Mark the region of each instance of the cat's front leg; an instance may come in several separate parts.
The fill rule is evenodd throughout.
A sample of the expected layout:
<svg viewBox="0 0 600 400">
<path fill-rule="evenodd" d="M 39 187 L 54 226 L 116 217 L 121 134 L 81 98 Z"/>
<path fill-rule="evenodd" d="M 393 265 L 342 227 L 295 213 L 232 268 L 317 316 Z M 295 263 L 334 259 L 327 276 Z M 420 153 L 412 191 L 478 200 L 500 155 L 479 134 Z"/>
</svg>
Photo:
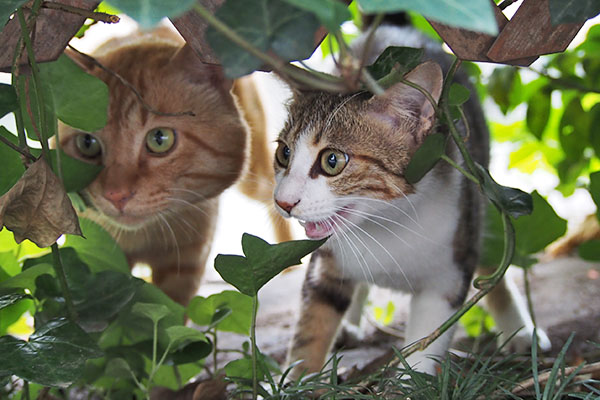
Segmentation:
<svg viewBox="0 0 600 400">
<path fill-rule="evenodd" d="M 289 376 L 292 379 L 297 379 L 303 373 L 308 374 L 320 371 L 331 348 L 338 331 L 342 318 L 350 305 L 355 287 L 354 283 L 342 278 L 335 263 L 335 258 L 331 252 L 322 248 L 313 253 L 302 289 L 302 299 L 300 315 L 290 347 L 287 359 L 287 366 L 302 359 L 303 361 L 294 368 Z"/>
<path fill-rule="evenodd" d="M 405 346 L 411 345 L 421 339 L 428 336 L 453 314 L 460 306 L 465 297 L 461 294 L 446 294 L 439 291 L 439 288 L 425 288 L 414 294 L 411 300 L 409 317 L 406 334 Z M 434 375 L 436 371 L 437 360 L 443 357 L 449 348 L 456 325 L 455 324 L 431 344 L 423 351 L 416 352 L 410 355 L 406 359 L 407 363 L 414 369 L 418 371 Z"/>
</svg>

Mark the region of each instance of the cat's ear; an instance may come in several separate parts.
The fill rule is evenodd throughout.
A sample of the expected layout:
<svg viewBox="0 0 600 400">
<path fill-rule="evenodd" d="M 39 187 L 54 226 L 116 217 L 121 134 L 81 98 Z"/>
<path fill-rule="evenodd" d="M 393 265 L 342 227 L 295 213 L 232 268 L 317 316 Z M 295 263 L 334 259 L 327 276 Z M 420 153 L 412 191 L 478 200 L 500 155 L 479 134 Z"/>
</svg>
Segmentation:
<svg viewBox="0 0 600 400">
<path fill-rule="evenodd" d="M 190 82 L 201 84 L 208 83 L 217 88 L 229 92 L 233 84 L 233 80 L 227 78 L 224 73 L 222 66 L 214 64 L 204 63 L 189 44 L 186 44 L 177 51 L 170 61 L 171 65 L 182 71 Z"/>
<path fill-rule="evenodd" d="M 414 136 L 417 143 L 421 143 L 429 132 L 435 121 L 435 111 L 430 101 L 418 90 L 402 83 L 397 83 L 386 90 L 383 94 L 373 97 L 369 102 L 369 114 L 387 123 L 392 124 L 394 128 L 409 127 Z M 429 61 L 419 65 L 403 77 L 406 80 L 416 84 L 429 93 L 437 104 L 441 95 L 443 84 L 443 74 L 439 64 Z"/>
</svg>

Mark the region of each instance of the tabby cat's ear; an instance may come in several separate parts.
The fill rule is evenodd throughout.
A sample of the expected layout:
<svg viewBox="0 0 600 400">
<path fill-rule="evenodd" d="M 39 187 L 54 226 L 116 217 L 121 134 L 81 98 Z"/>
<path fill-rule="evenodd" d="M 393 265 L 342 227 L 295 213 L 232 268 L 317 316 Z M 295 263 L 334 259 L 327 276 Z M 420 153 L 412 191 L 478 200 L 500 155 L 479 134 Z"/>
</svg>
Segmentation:
<svg viewBox="0 0 600 400">
<path fill-rule="evenodd" d="M 386 90 L 383 94 L 373 97 L 369 102 L 369 108 L 370 114 L 383 121 L 392 124 L 394 128 L 410 127 L 417 143 L 421 143 L 429 132 L 435 121 L 435 111 L 431 103 L 420 91 L 402 83 L 397 83 Z M 437 63 L 429 61 L 419 65 L 403 77 L 405 80 L 415 83 L 429 93 L 435 102 L 439 102 L 443 85 L 443 76 L 441 68 Z"/>
<path fill-rule="evenodd" d="M 186 43 L 172 58 L 170 62 L 174 67 L 183 72 L 188 81 L 200 84 L 209 83 L 215 87 L 224 90 L 228 92 L 232 87 L 233 81 L 225 76 L 222 66 L 215 64 L 204 63 L 196 53 L 192 47 Z"/>
</svg>

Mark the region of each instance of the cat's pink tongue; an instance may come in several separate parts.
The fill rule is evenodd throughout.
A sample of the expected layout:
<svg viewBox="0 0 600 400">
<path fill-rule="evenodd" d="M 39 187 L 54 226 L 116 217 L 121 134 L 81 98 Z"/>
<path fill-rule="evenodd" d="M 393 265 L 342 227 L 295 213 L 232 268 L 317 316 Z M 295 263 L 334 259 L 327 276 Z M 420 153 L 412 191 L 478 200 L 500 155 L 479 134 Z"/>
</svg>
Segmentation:
<svg viewBox="0 0 600 400">
<path fill-rule="evenodd" d="M 306 222 L 304 225 L 306 236 L 311 239 L 321 239 L 330 235 L 333 233 L 332 227 L 327 224 L 316 222 Z"/>
</svg>

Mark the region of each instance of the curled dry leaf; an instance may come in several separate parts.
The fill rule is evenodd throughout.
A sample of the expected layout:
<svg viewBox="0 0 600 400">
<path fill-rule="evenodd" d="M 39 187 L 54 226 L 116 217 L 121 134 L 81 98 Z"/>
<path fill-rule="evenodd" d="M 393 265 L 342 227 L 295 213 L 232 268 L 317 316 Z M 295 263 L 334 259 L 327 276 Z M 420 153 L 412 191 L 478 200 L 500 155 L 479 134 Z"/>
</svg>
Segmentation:
<svg viewBox="0 0 600 400">
<path fill-rule="evenodd" d="M 76 213 L 58 177 L 54 174 L 48 164 L 43 159 L 39 159 L 29 167 L 20 179 L 7 193 L 0 197 L 0 229 L 5 227 L 14 233 L 15 240 L 19 243 L 25 239 L 29 239 L 40 247 L 47 247 L 53 244 L 63 234 L 69 234 L 82 235 Z"/>
</svg>

